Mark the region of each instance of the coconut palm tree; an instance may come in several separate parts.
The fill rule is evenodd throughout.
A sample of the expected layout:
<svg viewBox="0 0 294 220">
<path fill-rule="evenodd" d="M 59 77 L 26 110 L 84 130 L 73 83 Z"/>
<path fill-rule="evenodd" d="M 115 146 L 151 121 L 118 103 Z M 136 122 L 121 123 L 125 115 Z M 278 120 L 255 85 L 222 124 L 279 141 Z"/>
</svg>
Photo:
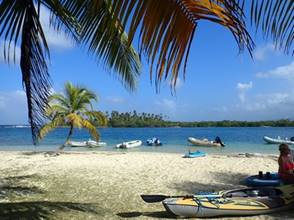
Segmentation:
<svg viewBox="0 0 294 220">
<path fill-rule="evenodd" d="M 45 34 L 39 21 L 40 13 L 40 5 L 46 7 L 52 14 L 51 24 L 58 30 L 62 28 L 66 30 L 72 38 L 77 40 L 89 48 L 89 52 L 103 59 L 105 63 L 117 72 L 127 87 L 133 88 L 134 76 L 139 72 L 137 55 L 130 45 L 136 33 L 139 33 L 139 52 L 146 54 L 150 63 L 150 79 L 155 78 L 156 88 L 159 88 L 161 81 L 170 77 L 172 87 L 175 87 L 179 73 L 183 72 L 185 77 L 185 69 L 192 40 L 200 20 L 206 20 L 223 26 L 232 33 L 241 51 L 246 47 L 250 54 L 255 46 L 246 28 L 245 15 L 247 14 L 245 5 L 251 4 L 248 14 L 256 28 L 262 30 L 265 35 L 272 37 L 278 47 L 284 49 L 286 53 L 290 53 L 293 43 L 293 0 L 163 0 L 46 0 L 0 0 L 0 37 L 4 38 L 5 45 L 4 49 L 5 57 L 9 60 L 9 51 L 13 49 L 13 45 L 21 44 L 21 69 L 28 102 L 29 118 L 32 127 L 33 139 L 42 124 L 42 113 L 46 106 L 50 84 L 47 63 L 49 52 Z M 126 30 L 128 37 L 124 34 Z"/>
<path fill-rule="evenodd" d="M 46 110 L 46 114 L 49 120 L 49 122 L 43 126 L 40 130 L 39 135 L 39 139 L 42 139 L 51 130 L 61 126 L 69 126 L 69 132 L 65 142 L 60 148 L 61 151 L 66 145 L 73 133 L 74 128 L 83 128 L 87 129 L 93 138 L 97 141 L 99 141 L 100 136 L 96 128 L 93 123 L 95 121 L 96 124 L 98 121 L 100 126 L 105 126 L 107 123 L 107 119 L 102 112 L 98 111 L 94 111 L 91 102 L 95 99 L 97 102 L 97 97 L 94 93 L 83 87 L 75 86 L 70 83 L 65 83 L 65 94 L 54 94 L 49 97 L 50 102 Z"/>
<path fill-rule="evenodd" d="M 120 25 L 119 20 L 113 16 L 110 11 L 110 6 L 107 1 L 55 0 L 0 0 L 0 39 L 4 44 L 3 49 L 4 57 L 7 62 L 16 61 L 15 54 L 18 53 L 17 49 L 20 48 L 20 66 L 23 84 L 26 93 L 28 109 L 28 116 L 31 127 L 34 145 L 38 140 L 37 135 L 44 122 L 44 113 L 46 109 L 50 92 L 51 86 L 47 62 L 48 63 L 50 56 L 49 49 L 44 31 L 40 21 L 41 11 L 41 7 L 47 9 L 51 13 L 50 22 L 51 26 L 57 31 L 64 30 L 70 38 L 90 49 L 89 53 L 101 58 L 104 62 L 113 72 L 117 73 L 119 78 L 125 87 L 132 91 L 136 85 L 136 79 L 139 73 L 140 67 L 140 63 L 139 58 L 136 52 L 128 42 L 127 37 Z"/>
</svg>

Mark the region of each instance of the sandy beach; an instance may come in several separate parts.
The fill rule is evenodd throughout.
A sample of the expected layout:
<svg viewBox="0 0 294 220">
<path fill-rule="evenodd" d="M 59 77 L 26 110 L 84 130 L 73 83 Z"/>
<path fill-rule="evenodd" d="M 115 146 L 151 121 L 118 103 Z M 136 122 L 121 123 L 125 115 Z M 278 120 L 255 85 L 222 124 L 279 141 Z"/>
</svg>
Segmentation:
<svg viewBox="0 0 294 220">
<path fill-rule="evenodd" d="M 65 152 L 58 156 L 53 156 L 47 153 L 21 152 L 1 152 L 0 169 L 1 176 L 0 183 L 1 187 L 0 196 L 1 201 L 0 210 L 0 219 L 157 219 L 174 218 L 166 213 L 161 203 L 151 204 L 144 203 L 139 194 L 149 194 L 184 195 L 202 191 L 210 191 L 237 188 L 243 186 L 241 180 L 248 176 L 257 174 L 259 170 L 266 171 L 278 171 L 277 156 L 245 155 L 208 155 L 207 157 L 190 159 L 184 158 L 180 154 L 164 153 L 121 152 Z M 277 219 L 294 218 L 294 213 L 287 212 L 258 216 L 253 219 Z M 252 219 L 252 217 L 243 217 L 237 219 Z"/>
</svg>

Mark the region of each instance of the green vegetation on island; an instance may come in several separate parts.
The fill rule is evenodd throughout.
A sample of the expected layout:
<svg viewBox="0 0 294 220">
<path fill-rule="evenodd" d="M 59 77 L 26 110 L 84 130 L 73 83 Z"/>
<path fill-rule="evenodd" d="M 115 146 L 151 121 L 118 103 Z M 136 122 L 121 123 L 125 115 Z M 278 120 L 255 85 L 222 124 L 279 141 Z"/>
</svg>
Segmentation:
<svg viewBox="0 0 294 220">
<path fill-rule="evenodd" d="M 294 127 L 294 121 L 289 119 L 272 120 L 262 121 L 238 121 L 234 120 L 230 121 L 231 120 L 213 121 L 194 121 L 190 122 L 165 120 L 166 116 L 149 113 L 137 113 L 136 111 L 130 112 L 121 113 L 117 111 L 112 111 L 111 113 L 105 112 L 108 119 L 108 126 L 111 127 L 263 127 L 261 126 L 270 127 Z"/>
</svg>

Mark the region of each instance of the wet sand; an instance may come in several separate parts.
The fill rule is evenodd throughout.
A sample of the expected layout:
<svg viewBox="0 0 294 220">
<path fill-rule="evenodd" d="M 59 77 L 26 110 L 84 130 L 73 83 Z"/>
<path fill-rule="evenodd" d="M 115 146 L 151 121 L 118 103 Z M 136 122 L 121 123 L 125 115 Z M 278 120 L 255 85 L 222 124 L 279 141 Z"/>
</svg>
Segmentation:
<svg viewBox="0 0 294 220">
<path fill-rule="evenodd" d="M 274 172 L 278 170 L 277 156 L 247 155 L 210 155 L 200 158 L 182 158 L 181 154 L 161 153 L 126 152 L 119 153 L 115 152 L 77 152 L 63 153 L 58 156 L 53 156 L 47 153 L 21 152 L 0 152 L 1 157 L 0 164 L 0 219 L 140 219 L 160 219 L 175 218 L 166 213 L 161 203 L 151 204 L 144 203 L 139 194 L 186 195 L 201 191 L 214 191 L 242 187 L 242 180 L 248 176 L 257 174 L 259 170 Z M 294 218 L 294 212 L 285 212 L 268 215 L 255 216 L 254 219 L 277 219 Z M 252 217 L 229 218 L 227 219 L 252 219 Z"/>
</svg>

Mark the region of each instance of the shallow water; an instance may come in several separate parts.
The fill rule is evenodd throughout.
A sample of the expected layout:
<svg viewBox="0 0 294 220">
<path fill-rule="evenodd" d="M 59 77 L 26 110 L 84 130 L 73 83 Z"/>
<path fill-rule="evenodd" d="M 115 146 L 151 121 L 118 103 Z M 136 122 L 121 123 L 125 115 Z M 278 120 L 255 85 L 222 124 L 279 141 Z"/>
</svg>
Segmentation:
<svg viewBox="0 0 294 220">
<path fill-rule="evenodd" d="M 262 127 L 230 128 L 222 128 L 211 127 L 207 128 L 105 128 L 99 129 L 101 136 L 101 140 L 107 142 L 107 146 L 93 149 L 77 148 L 73 150 L 125 151 L 163 152 L 182 153 L 187 152 L 189 149 L 194 150 L 199 150 L 216 154 L 241 153 L 247 152 L 252 153 L 278 154 L 277 145 L 264 144 L 263 137 L 265 135 L 272 137 L 280 136 L 281 138 L 294 136 L 294 127 Z M 30 128 L 0 127 L 0 150 L 35 150 L 40 151 L 57 149 L 64 141 L 68 132 L 68 128 L 60 128 L 53 131 L 41 141 L 40 145 L 36 146 L 32 145 L 32 141 L 31 137 Z M 139 139 L 144 142 L 149 138 L 156 136 L 163 142 L 163 146 L 159 147 L 150 147 L 144 145 L 138 148 L 123 150 L 118 150 L 114 148 L 115 145 L 124 141 Z M 212 140 L 218 135 L 227 146 L 222 148 L 197 147 L 190 145 L 187 141 L 187 137 L 204 138 Z M 86 130 L 75 129 L 72 140 L 80 141 L 89 139 L 89 135 Z M 65 150 L 71 150 L 70 148 Z"/>
</svg>

